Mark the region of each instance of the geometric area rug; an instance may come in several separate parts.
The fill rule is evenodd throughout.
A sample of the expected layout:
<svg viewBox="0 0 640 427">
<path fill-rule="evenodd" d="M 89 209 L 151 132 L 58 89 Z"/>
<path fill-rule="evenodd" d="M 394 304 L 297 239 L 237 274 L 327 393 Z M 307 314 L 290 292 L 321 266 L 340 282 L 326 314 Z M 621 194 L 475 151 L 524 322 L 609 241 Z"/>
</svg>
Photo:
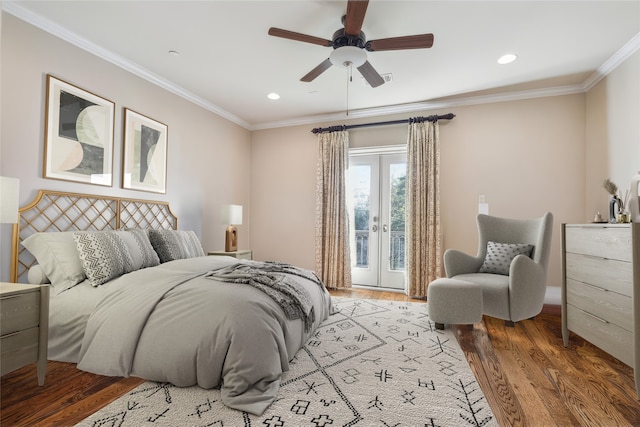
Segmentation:
<svg viewBox="0 0 640 427">
<path fill-rule="evenodd" d="M 428 317 L 427 304 L 332 297 L 333 303 L 339 310 L 322 324 L 290 363 L 290 370 L 284 373 L 277 400 L 260 416 L 228 408 L 222 404 L 219 390 L 206 390 L 196 387 L 179 388 L 166 383 L 146 382 L 81 422 L 78 426 L 220 426 L 286 427 L 385 426 L 498 426 L 495 418 L 451 329 L 437 330 Z"/>
</svg>

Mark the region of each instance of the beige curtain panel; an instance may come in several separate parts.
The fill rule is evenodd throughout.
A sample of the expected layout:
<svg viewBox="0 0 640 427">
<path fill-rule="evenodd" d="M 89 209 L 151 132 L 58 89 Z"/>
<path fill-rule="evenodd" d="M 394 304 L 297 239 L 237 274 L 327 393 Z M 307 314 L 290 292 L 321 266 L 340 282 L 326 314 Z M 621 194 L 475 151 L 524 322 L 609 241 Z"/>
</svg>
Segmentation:
<svg viewBox="0 0 640 427">
<path fill-rule="evenodd" d="M 407 187 L 406 250 L 407 294 L 414 297 L 426 298 L 428 285 L 433 280 L 442 276 L 441 258 L 442 254 L 440 220 L 439 174 L 440 164 L 439 129 L 438 122 L 421 121 L 416 123 L 410 123 L 407 147 Z"/>
<path fill-rule="evenodd" d="M 318 134 L 318 151 L 316 177 L 316 232 L 315 244 L 316 272 L 328 288 L 350 288 L 352 283 L 351 278 L 351 267 L 349 241 L 348 216 L 346 201 L 346 173 L 348 166 L 348 131 L 337 131 Z"/>
</svg>

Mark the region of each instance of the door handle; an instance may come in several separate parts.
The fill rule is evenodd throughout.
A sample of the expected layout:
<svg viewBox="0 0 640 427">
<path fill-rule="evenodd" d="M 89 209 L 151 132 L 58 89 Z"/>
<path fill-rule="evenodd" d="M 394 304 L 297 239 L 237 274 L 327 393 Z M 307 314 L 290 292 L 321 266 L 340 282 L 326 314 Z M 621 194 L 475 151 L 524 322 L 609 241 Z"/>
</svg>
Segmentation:
<svg viewBox="0 0 640 427">
<path fill-rule="evenodd" d="M 388 231 L 388 227 L 385 223 L 382 227 L 383 232 L 387 232 Z"/>
<path fill-rule="evenodd" d="M 371 229 L 373 233 L 374 232 L 377 232 L 378 228 L 379 227 L 375 224 L 374 224 Z"/>
</svg>

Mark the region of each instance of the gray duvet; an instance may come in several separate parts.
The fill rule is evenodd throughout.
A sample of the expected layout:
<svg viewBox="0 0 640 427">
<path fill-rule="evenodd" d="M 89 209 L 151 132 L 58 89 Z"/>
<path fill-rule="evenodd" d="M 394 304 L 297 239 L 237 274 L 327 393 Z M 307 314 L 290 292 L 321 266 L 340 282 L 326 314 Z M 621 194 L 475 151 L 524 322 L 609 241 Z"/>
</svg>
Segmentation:
<svg viewBox="0 0 640 427">
<path fill-rule="evenodd" d="M 303 319 L 288 319 L 279 304 L 261 290 L 248 285 L 218 281 L 205 277 L 207 272 L 237 263 L 237 259 L 226 257 L 201 257 L 169 262 L 156 267 L 135 271 L 110 282 L 89 318 L 80 351 L 77 368 L 94 373 L 113 376 L 131 376 L 183 386 L 198 385 L 203 388 L 221 388 L 223 402 L 229 407 L 260 415 L 276 398 L 282 373 L 288 369 L 288 363 L 330 312 L 330 296 L 324 287 L 297 275 L 288 275 L 288 279 L 297 283 L 310 297 L 315 315 L 311 329 L 306 331 Z"/>
</svg>

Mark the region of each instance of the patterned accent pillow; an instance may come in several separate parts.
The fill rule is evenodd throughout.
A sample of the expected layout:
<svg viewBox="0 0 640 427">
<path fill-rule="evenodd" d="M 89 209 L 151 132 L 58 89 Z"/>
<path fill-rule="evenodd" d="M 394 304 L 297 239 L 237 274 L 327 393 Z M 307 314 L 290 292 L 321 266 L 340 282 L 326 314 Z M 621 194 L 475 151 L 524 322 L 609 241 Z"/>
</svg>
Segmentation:
<svg viewBox="0 0 640 427">
<path fill-rule="evenodd" d="M 78 231 L 73 233 L 73 237 L 76 243 L 77 250 L 86 276 L 93 286 L 99 286 L 112 279 L 120 276 L 133 270 L 133 261 L 129 252 L 126 244 L 119 234 L 123 232 L 110 231 L 92 232 Z"/>
<path fill-rule="evenodd" d="M 529 244 L 497 243 L 499 242 L 488 241 L 486 255 L 484 262 L 479 271 L 481 273 L 489 273 L 505 275 L 509 275 L 510 264 L 515 257 L 521 254 L 530 257 L 534 246 Z"/>
<path fill-rule="evenodd" d="M 201 256 L 205 255 L 197 235 L 192 231 L 168 230 L 149 230 L 149 238 L 153 247 L 158 255 L 161 263 L 179 259 L 183 259 Z"/>
<path fill-rule="evenodd" d="M 133 262 L 133 270 L 155 266 L 160 264 L 158 256 L 150 242 L 149 238 L 148 231 L 143 229 L 130 229 L 132 230 L 121 231 L 117 232 L 124 241 L 127 246 L 128 250 Z"/>
</svg>

